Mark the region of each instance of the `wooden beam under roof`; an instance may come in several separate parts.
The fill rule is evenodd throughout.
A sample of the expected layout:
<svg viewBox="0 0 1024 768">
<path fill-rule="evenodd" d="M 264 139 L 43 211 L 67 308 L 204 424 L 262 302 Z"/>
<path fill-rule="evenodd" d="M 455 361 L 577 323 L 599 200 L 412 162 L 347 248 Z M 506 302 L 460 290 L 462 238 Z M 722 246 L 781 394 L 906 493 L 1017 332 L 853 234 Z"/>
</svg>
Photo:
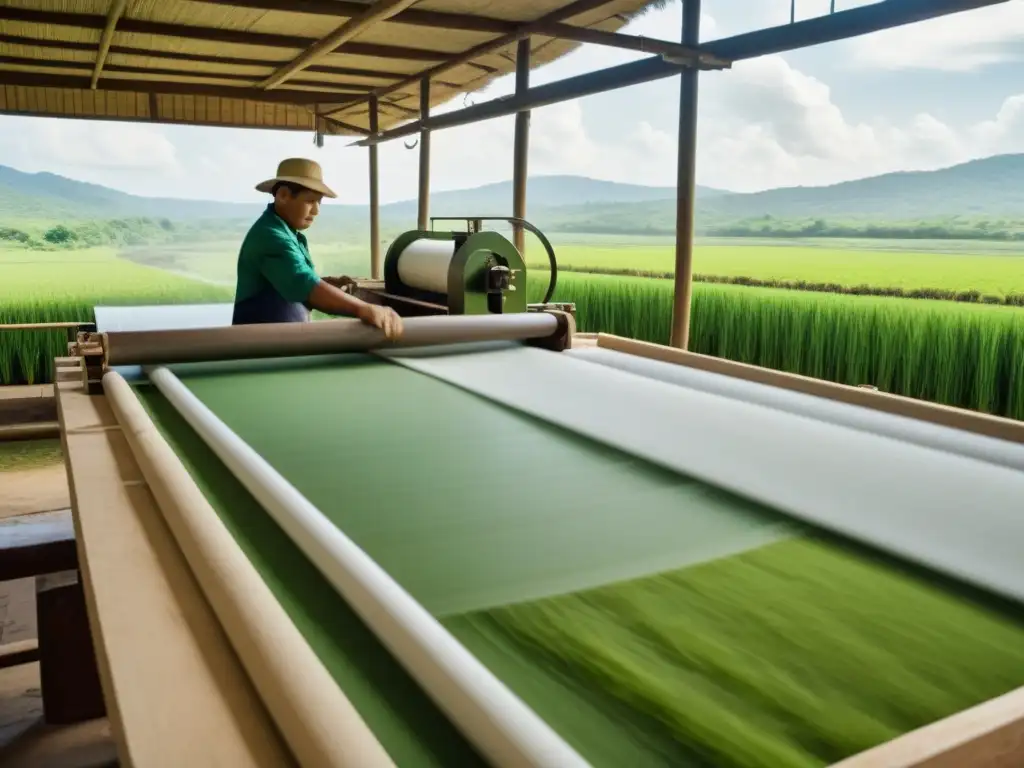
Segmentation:
<svg viewBox="0 0 1024 768">
<path fill-rule="evenodd" d="M 126 33 L 147 34 L 180 39 L 277 48 L 304 49 L 317 42 L 316 38 L 300 36 L 195 26 L 136 19 L 121 19 L 116 31 Z M 107 18 L 101 15 L 44 11 L 0 5 L 0 21 L 14 21 L 97 30 L 104 30 Z M 353 55 L 400 60 L 441 62 L 449 58 L 452 54 L 440 51 L 372 43 L 354 43 L 347 44 L 345 52 Z"/>
<path fill-rule="evenodd" d="M 119 45 L 110 45 L 108 53 L 110 54 L 199 63 L 274 68 L 283 62 L 256 58 L 212 55 L 150 49 Z M 5 44 L 61 50 L 92 51 L 96 48 L 94 44 L 86 42 L 53 40 L 0 33 L 0 44 Z M 324 65 L 310 65 L 306 71 L 334 75 L 360 77 L 382 80 L 396 80 L 407 77 L 407 73 L 384 70 Z M 455 88 L 458 84 L 438 80 L 433 81 L 443 86 Z"/>
<path fill-rule="evenodd" d="M 297 106 L 310 106 L 316 104 L 341 105 L 355 97 L 345 93 L 297 90 L 281 90 L 267 91 L 256 88 L 120 78 L 106 78 L 102 90 L 146 94 L 214 96 L 261 102 L 289 104 Z M 13 71 L 0 69 L 0 86 L 7 85 L 64 89 L 89 89 L 90 81 L 88 76 L 61 75 Z"/>
<path fill-rule="evenodd" d="M 380 97 L 419 82 L 424 78 L 432 79 L 436 76 L 451 69 L 468 63 L 473 59 L 495 52 L 533 34 L 533 25 L 562 22 L 574 17 L 600 8 L 609 4 L 610 0 L 577 0 L 568 5 L 551 12 L 532 22 L 521 24 L 513 31 L 495 39 L 481 44 L 428 69 L 404 79 L 395 84 L 378 89 L 373 94 Z M 343 108 L 339 112 L 369 99 L 360 99 Z"/>
<path fill-rule="evenodd" d="M 514 30 L 517 26 L 516 22 L 467 14 L 413 9 L 403 10 L 386 20 L 389 23 L 398 23 L 411 26 L 459 31 L 505 34 Z M 280 11 L 339 17 L 354 17 L 365 11 L 366 4 L 342 0 L 192 0 L 201 3 L 228 7 Z"/>
<path fill-rule="evenodd" d="M 91 89 L 95 90 L 106 59 L 116 26 L 127 6 L 128 0 L 112 0 L 111 5 L 101 37 L 91 79 Z"/>
<path fill-rule="evenodd" d="M 106 64 L 104 72 L 127 74 L 193 78 L 199 80 L 227 80 L 250 84 L 253 79 L 251 75 L 165 68 L 155 68 L 125 65 Z M 87 62 L 0 55 L 0 65 L 37 68 L 45 70 L 60 69 L 92 69 L 92 65 Z M 360 93 L 372 91 L 375 86 L 359 83 L 349 83 L 324 80 L 301 80 L 291 80 L 292 85 L 318 88 L 326 91 Z M 149 82 L 147 79 L 138 82 Z"/>
<path fill-rule="evenodd" d="M 293 75 L 331 52 L 336 51 L 357 36 L 382 21 L 412 5 L 419 0 L 377 0 L 366 7 L 363 12 L 351 17 L 330 34 L 311 45 L 292 61 L 280 67 L 269 77 L 259 84 L 260 88 L 268 89 L 275 88 Z"/>
</svg>

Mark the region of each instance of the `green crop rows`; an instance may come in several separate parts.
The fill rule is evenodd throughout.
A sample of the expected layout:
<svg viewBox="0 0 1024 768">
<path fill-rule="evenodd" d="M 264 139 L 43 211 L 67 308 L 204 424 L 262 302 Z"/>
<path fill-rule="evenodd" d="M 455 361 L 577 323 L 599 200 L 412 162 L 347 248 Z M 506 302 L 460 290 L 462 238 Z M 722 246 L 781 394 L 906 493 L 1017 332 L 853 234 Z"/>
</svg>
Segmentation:
<svg viewBox="0 0 1024 768">
<path fill-rule="evenodd" d="M 1013 308 L 947 302 L 906 300 L 728 286 L 695 285 L 693 297 L 690 349 L 696 352 L 848 384 L 872 384 L 884 391 L 1024 419 L 1024 311 Z M 580 330 L 604 332 L 659 343 L 669 341 L 673 293 L 671 281 L 560 273 L 555 300 L 576 303 Z M 531 301 L 540 300 L 547 276 L 530 283 Z"/>
<path fill-rule="evenodd" d="M 849 384 L 872 384 L 886 391 L 1017 418 L 1024 418 L 1024 312 L 1016 308 L 941 301 L 920 301 L 720 285 L 697 284 L 694 289 L 690 347 L 693 351 Z M 30 253 L 13 249 L 0 252 L 0 323 L 91 320 L 94 304 L 146 304 L 230 301 L 230 285 L 208 283 L 120 258 L 111 249 L 92 249 L 68 254 Z M 669 340 L 673 284 L 667 280 L 560 272 L 556 300 L 576 302 L 581 330 L 600 331 L 661 343 Z M 0 383 L 48 381 L 52 358 L 63 353 L 66 341 L 64 332 L 21 332 L 0 334 Z M 533 271 L 529 286 L 531 301 L 540 300 L 548 275 Z M 965 262 L 981 265 L 983 257 L 1013 266 L 1020 260 L 1014 256 L 958 256 Z M 1018 278 L 1006 272 L 989 289 L 1008 291 Z M 222 280 L 230 273 L 218 267 L 212 274 Z M 908 254 L 886 254 L 887 258 L 919 258 Z M 197 256 L 189 261 L 196 267 L 205 266 Z"/>
<path fill-rule="evenodd" d="M 232 290 L 221 286 L 204 283 L 155 268 L 137 265 L 117 258 L 111 249 L 94 249 L 70 255 L 10 250 L 0 250 L 0 324 L 93 321 L 93 307 L 99 304 L 117 305 L 191 303 L 231 300 Z M 21 331 L 0 333 L 0 384 L 41 382 L 50 380 L 53 358 L 66 353 L 67 334 L 63 331 Z"/>
</svg>

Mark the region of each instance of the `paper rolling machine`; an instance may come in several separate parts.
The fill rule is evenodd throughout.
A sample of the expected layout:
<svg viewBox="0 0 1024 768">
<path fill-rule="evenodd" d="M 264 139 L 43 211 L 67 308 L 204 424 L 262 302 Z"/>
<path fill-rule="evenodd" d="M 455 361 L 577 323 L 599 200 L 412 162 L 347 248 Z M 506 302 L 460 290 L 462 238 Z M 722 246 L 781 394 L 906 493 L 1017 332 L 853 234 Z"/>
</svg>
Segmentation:
<svg viewBox="0 0 1024 768">
<path fill-rule="evenodd" d="M 524 219 L 510 217 L 433 217 L 430 230 L 414 230 L 402 234 L 393 241 L 385 256 L 382 281 L 355 280 L 348 289 L 365 300 L 388 304 L 404 316 L 439 314 L 464 315 L 511 314 L 555 308 L 572 313 L 575 308 L 570 304 L 550 304 L 557 283 L 557 263 L 554 248 L 544 233 Z M 483 229 L 483 224 L 490 221 L 500 221 L 518 226 L 535 235 L 545 251 L 550 265 L 550 280 L 541 303 L 529 304 L 527 296 L 527 265 L 515 245 L 500 233 Z M 463 221 L 465 229 L 445 231 L 432 228 L 437 221 Z"/>
</svg>

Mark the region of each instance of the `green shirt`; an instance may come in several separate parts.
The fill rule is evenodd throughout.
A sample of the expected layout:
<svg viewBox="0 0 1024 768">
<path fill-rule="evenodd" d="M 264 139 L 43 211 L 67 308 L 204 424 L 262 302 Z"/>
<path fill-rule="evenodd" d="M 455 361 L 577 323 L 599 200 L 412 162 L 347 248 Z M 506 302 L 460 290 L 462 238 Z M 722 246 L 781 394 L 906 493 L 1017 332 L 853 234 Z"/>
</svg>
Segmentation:
<svg viewBox="0 0 1024 768">
<path fill-rule="evenodd" d="M 314 268 L 305 236 L 288 225 L 275 211 L 272 202 L 250 229 L 243 241 L 238 258 L 235 303 L 241 302 L 254 297 L 268 289 L 274 289 L 286 302 L 304 303 L 320 279 Z"/>
</svg>

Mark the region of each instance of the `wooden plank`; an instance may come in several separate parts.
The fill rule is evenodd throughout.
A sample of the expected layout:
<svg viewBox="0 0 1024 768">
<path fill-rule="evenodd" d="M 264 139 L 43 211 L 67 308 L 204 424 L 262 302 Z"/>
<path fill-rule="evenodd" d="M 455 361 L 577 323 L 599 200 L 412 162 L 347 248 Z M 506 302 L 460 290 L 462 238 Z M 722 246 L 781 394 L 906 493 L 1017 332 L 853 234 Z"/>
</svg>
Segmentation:
<svg viewBox="0 0 1024 768">
<path fill-rule="evenodd" d="M 52 397 L 31 397 L 20 399 L 0 397 L 0 428 L 14 425 L 33 424 L 41 422 L 56 422 L 57 418 L 56 399 Z"/>
<path fill-rule="evenodd" d="M 604 348 L 663 362 L 671 363 L 787 389 L 881 411 L 1019 443 L 1024 443 L 1024 422 L 882 392 L 864 387 L 846 385 L 742 363 L 602 333 L 598 335 L 598 346 Z"/>
<path fill-rule="evenodd" d="M 8 668 L 38 661 L 39 657 L 39 648 L 36 640 L 24 640 L 0 644 L 0 669 Z"/>
<path fill-rule="evenodd" d="M 87 325 L 91 327 L 92 323 L 88 321 L 83 321 L 79 322 L 62 322 L 28 323 L 0 324 L 0 332 L 7 331 L 51 330 L 77 328 Z M 74 64 L 69 65 L 74 67 Z"/>
<path fill-rule="evenodd" d="M 0 442 L 46 439 L 53 439 L 59 437 L 59 423 L 55 421 L 38 421 L 28 423 L 0 425 Z"/>
<path fill-rule="evenodd" d="M 1024 764 L 1024 687 L 1008 693 L 929 725 L 835 764 L 832 768 L 967 768 L 1016 768 Z"/>
<path fill-rule="evenodd" d="M 76 569 L 78 565 L 74 536 L 74 528 L 70 510 L 60 510 L 52 512 L 17 516 L 0 521 L 0 581 L 5 581 Z"/>
<path fill-rule="evenodd" d="M 121 765 L 193 765 L 277 766 L 294 764 L 264 706 L 244 672 L 163 519 L 104 397 L 86 395 L 80 382 L 62 382 L 56 385 L 80 565 L 101 682 Z"/>
<path fill-rule="evenodd" d="M 27 399 L 50 398 L 54 397 L 54 392 L 52 384 L 37 384 L 35 385 L 13 385 L 0 387 L 0 401 L 9 400 L 22 400 Z"/>
<path fill-rule="evenodd" d="M 93 643 L 90 635 L 83 591 L 78 572 L 74 570 L 37 577 L 36 603 L 39 644 L 40 688 L 42 693 L 44 718 L 47 723 L 63 725 L 98 719 L 105 715 L 105 703 L 98 675 Z"/>
</svg>

